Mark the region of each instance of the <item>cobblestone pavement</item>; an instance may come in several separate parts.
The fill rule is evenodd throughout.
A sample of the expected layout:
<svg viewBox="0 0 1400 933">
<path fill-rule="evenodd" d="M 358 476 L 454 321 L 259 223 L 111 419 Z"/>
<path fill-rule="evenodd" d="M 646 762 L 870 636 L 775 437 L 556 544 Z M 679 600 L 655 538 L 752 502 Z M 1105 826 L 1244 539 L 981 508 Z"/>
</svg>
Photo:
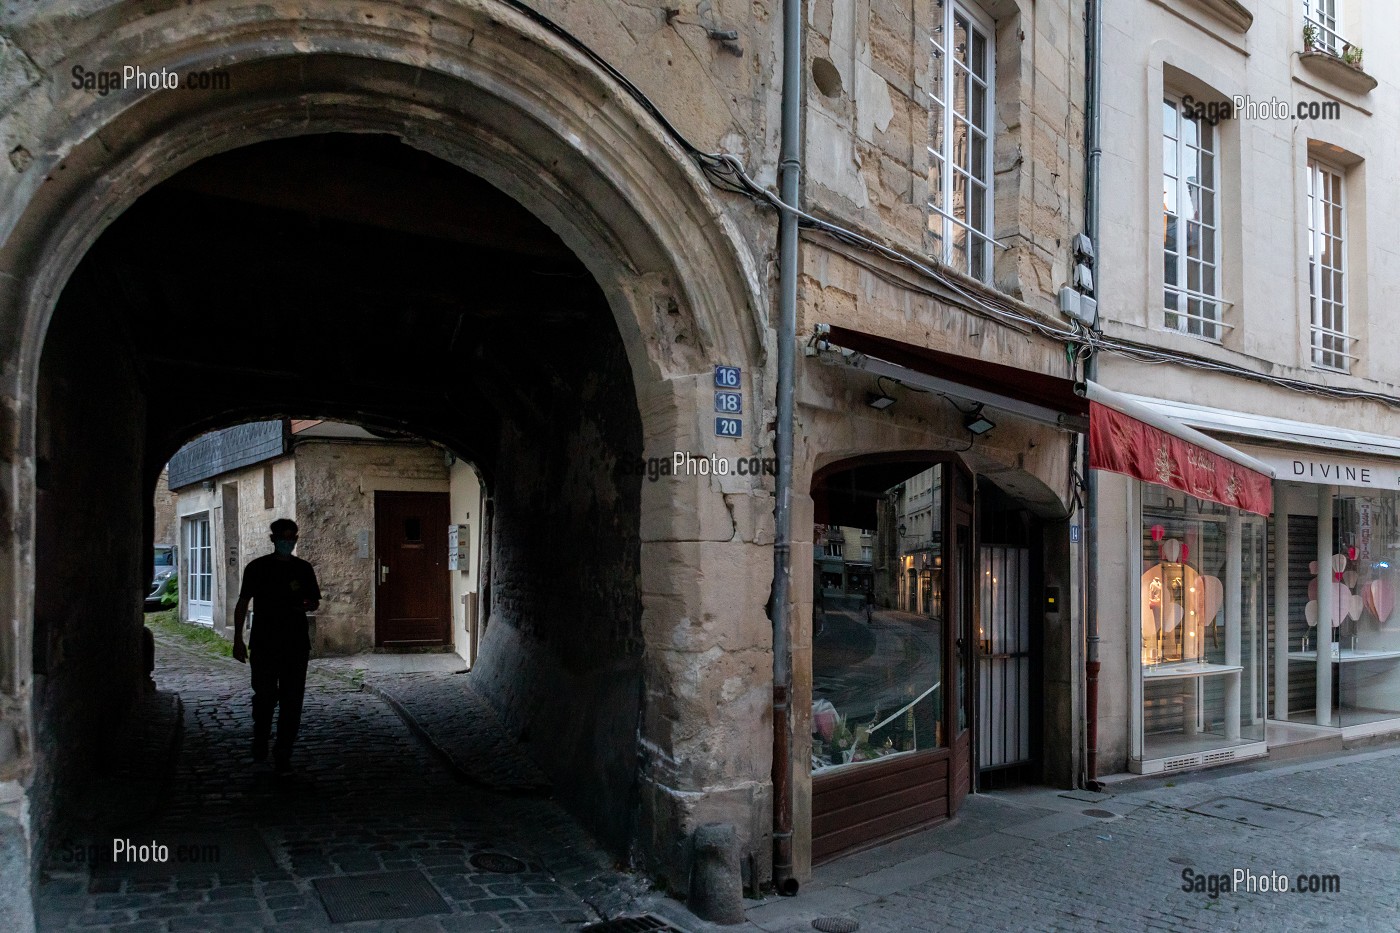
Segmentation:
<svg viewBox="0 0 1400 933">
<path fill-rule="evenodd" d="M 1213 776 L 1208 773 L 1126 787 L 1117 795 L 1064 794 L 1046 789 L 973 796 L 955 823 L 822 867 L 797 898 L 750 902 L 749 928 L 770 931 L 811 930 L 815 917 L 847 917 L 857 920 L 863 933 L 960 930 L 1094 931 L 1123 930 L 1277 931 L 1345 929 L 1352 933 L 1400 930 L 1400 749 L 1391 748 Z M 1227 876 L 1236 869 L 1287 876 L 1292 887 L 1300 874 L 1339 875 L 1340 893 L 1184 892 L 1183 872 Z M 1202 815 L 1227 796 L 1276 807 L 1258 811 L 1259 823 L 1285 816 L 1297 824 L 1274 828 Z"/>
<path fill-rule="evenodd" d="M 350 679 L 312 670 L 309 677 L 302 731 L 293 758 L 294 776 L 282 780 L 250 759 L 251 720 L 248 667 L 160 638 L 155 679 L 162 690 L 177 692 L 185 707 L 183 736 L 165 808 L 153 821 L 120 827 L 124 839 L 170 846 L 175 868 L 85 864 L 90 852 L 109 852 L 113 842 L 111 828 L 85 835 L 83 829 L 56 844 L 40 894 L 40 929 L 100 929 L 131 933 L 195 930 L 398 930 L 415 933 L 501 929 L 571 930 L 599 916 L 584 896 L 627 886 L 589 837 L 555 804 L 544 798 L 497 794 L 459 781 L 448 767 L 413 735 L 387 703 Z M 445 902 L 434 915 L 410 919 L 332 924 L 313 881 L 330 877 L 397 870 L 421 871 Z M 471 856 L 485 852 L 509 854 L 523 864 L 521 874 L 488 873 L 470 865 Z M 218 863 L 208 865 L 211 844 L 219 846 Z"/>
<path fill-rule="evenodd" d="M 510 791 L 542 791 L 550 786 L 549 780 L 517 744 L 512 741 L 492 706 L 471 687 L 468 676 L 449 673 L 426 672 L 400 675 L 365 675 L 366 686 L 391 704 L 419 735 L 440 754 L 466 779 L 489 788 Z"/>
</svg>

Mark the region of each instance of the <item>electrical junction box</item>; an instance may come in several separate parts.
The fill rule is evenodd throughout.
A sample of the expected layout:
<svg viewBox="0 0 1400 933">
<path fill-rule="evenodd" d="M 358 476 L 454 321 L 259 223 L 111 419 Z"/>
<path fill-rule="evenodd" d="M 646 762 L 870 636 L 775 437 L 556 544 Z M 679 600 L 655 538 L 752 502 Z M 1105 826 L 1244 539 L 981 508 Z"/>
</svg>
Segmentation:
<svg viewBox="0 0 1400 933">
<path fill-rule="evenodd" d="M 449 525 L 448 534 L 448 570 L 469 571 L 470 563 L 470 525 L 465 523 Z"/>
</svg>

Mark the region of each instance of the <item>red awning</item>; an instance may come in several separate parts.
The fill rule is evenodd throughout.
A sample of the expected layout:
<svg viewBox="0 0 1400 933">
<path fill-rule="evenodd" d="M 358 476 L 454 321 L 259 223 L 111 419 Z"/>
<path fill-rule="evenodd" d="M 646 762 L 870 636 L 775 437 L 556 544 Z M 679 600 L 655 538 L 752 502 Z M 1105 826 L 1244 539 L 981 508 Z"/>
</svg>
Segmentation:
<svg viewBox="0 0 1400 933">
<path fill-rule="evenodd" d="M 1125 474 L 1140 480 L 1182 491 L 1194 497 L 1266 516 L 1272 512 L 1272 472 L 1267 466 L 1187 427 L 1176 425 L 1171 433 L 1121 409 L 1135 407 L 1104 400 L 1114 396 L 1090 382 L 1090 468 Z"/>
</svg>

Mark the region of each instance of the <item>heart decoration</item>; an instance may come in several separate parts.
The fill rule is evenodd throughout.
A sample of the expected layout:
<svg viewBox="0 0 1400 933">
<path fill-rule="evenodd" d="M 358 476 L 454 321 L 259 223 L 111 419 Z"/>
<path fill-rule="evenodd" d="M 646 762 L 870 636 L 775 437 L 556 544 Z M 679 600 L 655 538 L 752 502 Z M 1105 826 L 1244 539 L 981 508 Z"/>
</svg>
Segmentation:
<svg viewBox="0 0 1400 933">
<path fill-rule="evenodd" d="M 1157 542 L 1162 541 L 1165 535 L 1165 529 L 1163 525 L 1159 524 L 1155 524 L 1151 527 L 1150 532 L 1152 541 Z"/>
<path fill-rule="evenodd" d="M 1347 551 L 1347 556 L 1349 560 L 1355 561 L 1357 557 L 1357 548 L 1354 546 L 1350 546 Z"/>
<path fill-rule="evenodd" d="M 1360 594 L 1352 595 L 1349 613 L 1350 619 L 1359 621 L 1364 610 L 1364 599 Z"/>
<path fill-rule="evenodd" d="M 1183 556 L 1183 547 L 1182 543 L 1179 539 L 1172 538 L 1163 540 L 1159 546 L 1159 551 L 1163 561 L 1169 563 L 1179 563 Z"/>
<path fill-rule="evenodd" d="M 1224 598 L 1224 588 L 1222 583 L 1216 576 L 1202 576 L 1197 579 L 1196 586 L 1196 609 L 1201 626 L 1208 625 L 1213 623 L 1223 604 Z"/>
<path fill-rule="evenodd" d="M 1394 608 L 1395 598 L 1394 588 L 1388 579 L 1379 578 L 1369 582 L 1362 587 L 1361 593 L 1364 604 L 1380 623 L 1384 624 L 1390 616 Z"/>
<path fill-rule="evenodd" d="M 1354 570 L 1346 570 L 1342 576 L 1342 581 L 1350 588 L 1354 589 L 1359 578 L 1359 573 Z"/>
<path fill-rule="evenodd" d="M 1342 622 L 1349 618 L 1354 618 L 1353 611 L 1356 607 L 1353 602 L 1354 595 L 1346 586 L 1336 585 L 1333 589 L 1331 604 L 1331 620 L 1333 628 L 1339 628 Z M 1317 626 L 1318 610 L 1318 602 L 1314 595 L 1313 599 L 1308 602 L 1305 607 L 1305 618 L 1310 626 Z"/>
<path fill-rule="evenodd" d="M 1318 573 L 1318 562 L 1316 560 L 1309 562 L 1308 571 L 1309 573 L 1315 575 Z"/>
<path fill-rule="evenodd" d="M 1347 563 L 1347 557 L 1343 554 L 1336 554 L 1332 556 L 1332 568 L 1335 573 L 1341 573 L 1346 569 Z"/>
</svg>

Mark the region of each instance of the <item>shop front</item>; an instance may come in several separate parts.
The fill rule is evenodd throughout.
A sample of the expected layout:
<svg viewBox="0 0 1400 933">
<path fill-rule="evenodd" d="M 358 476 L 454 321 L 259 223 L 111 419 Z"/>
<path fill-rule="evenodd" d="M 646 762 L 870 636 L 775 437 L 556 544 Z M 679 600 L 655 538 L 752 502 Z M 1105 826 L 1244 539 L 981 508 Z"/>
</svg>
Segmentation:
<svg viewBox="0 0 1400 933">
<path fill-rule="evenodd" d="M 831 422 L 813 433 L 844 453 L 813 470 L 810 482 L 814 585 L 831 572 L 833 529 L 840 529 L 848 563 L 854 536 L 872 542 L 865 600 L 841 602 L 814 586 L 810 636 L 810 695 L 797 691 L 797 702 L 810 702 L 809 764 L 811 860 L 814 864 L 951 819 L 976 788 L 1032 781 L 1072 782 L 1072 755 L 1062 748 L 1073 729 L 1073 628 L 1068 613 L 1060 616 L 1058 594 L 1071 588 L 1068 515 L 1070 438 L 1086 428 L 1088 405 L 1072 381 L 832 327 L 819 329 L 809 376 L 831 394 L 874 397 L 873 414 L 855 418 L 833 406 Z M 806 413 L 820 426 L 823 415 L 814 408 Z M 1053 745 L 1054 765 L 1047 764 L 1046 745 Z M 1052 654 L 1057 677 L 1044 659 Z"/>
<path fill-rule="evenodd" d="M 1122 475 L 1123 505 L 1127 578 L 1122 607 L 1127 622 L 1128 768 L 1149 775 L 1266 755 L 1268 566 L 1267 519 L 1271 509 L 1271 468 L 1261 461 L 1090 383 L 1090 447 L 1092 468 Z M 1100 530 L 1104 548 L 1116 549 L 1119 540 L 1107 528 Z M 1110 618 L 1116 606 L 1100 606 L 1100 620 Z"/>
<path fill-rule="evenodd" d="M 1400 463 L 1318 451 L 1259 449 L 1255 454 L 1273 464 L 1279 477 L 1274 520 L 1276 611 L 1271 629 L 1274 685 L 1271 718 L 1277 722 L 1320 726 L 1340 730 L 1345 739 L 1400 730 L 1400 619 L 1395 616 L 1395 595 L 1400 584 Z"/>
<path fill-rule="evenodd" d="M 1268 521 L 1269 590 L 1265 639 L 1268 655 L 1268 741 L 1271 748 L 1326 735 L 1346 739 L 1400 731 L 1400 621 L 1394 608 L 1400 584 L 1400 441 L 1393 437 L 1326 425 L 1155 400 L 1137 399 L 1158 413 L 1231 438 L 1240 451 L 1271 468 L 1275 475 L 1273 516 Z"/>
</svg>

